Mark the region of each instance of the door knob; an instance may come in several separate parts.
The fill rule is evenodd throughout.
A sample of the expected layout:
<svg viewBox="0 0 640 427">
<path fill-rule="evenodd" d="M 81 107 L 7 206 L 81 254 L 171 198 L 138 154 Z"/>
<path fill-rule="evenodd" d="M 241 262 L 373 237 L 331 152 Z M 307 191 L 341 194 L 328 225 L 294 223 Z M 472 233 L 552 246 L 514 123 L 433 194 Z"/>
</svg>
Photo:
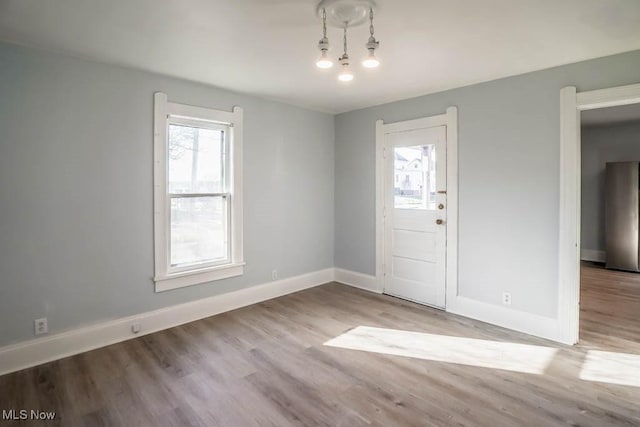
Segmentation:
<svg viewBox="0 0 640 427">
<path fill-rule="evenodd" d="M 437 219 L 436 222 L 436 224 L 441 225 L 442 225 L 444 221 L 441 219 Z"/>
</svg>

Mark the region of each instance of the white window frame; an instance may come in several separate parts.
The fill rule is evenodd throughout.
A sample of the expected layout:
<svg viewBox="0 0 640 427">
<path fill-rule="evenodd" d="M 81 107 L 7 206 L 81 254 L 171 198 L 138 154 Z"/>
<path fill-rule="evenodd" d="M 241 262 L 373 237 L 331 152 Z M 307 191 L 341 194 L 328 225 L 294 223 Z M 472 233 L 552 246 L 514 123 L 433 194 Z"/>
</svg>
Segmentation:
<svg viewBox="0 0 640 427">
<path fill-rule="evenodd" d="M 244 271 L 243 242 L 242 146 L 243 109 L 237 106 L 230 112 L 169 102 L 166 94 L 159 92 L 154 95 L 154 225 L 155 291 L 159 292 L 199 284 L 241 275 Z M 170 248 L 170 199 L 168 191 L 168 165 L 167 156 L 168 146 L 167 133 L 169 124 L 196 124 L 213 129 L 225 128 L 225 142 L 228 152 L 228 166 L 225 173 L 229 183 L 225 195 L 228 207 L 229 229 L 229 258 L 223 263 L 202 264 L 171 269 L 169 260 Z"/>
</svg>

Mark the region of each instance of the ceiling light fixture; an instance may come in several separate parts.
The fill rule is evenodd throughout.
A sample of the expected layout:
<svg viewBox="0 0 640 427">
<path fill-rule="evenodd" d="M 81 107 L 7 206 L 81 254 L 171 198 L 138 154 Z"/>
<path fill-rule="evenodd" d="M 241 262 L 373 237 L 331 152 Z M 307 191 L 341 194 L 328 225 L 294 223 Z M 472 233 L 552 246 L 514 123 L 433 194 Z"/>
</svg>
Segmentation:
<svg viewBox="0 0 640 427">
<path fill-rule="evenodd" d="M 318 44 L 320 56 L 315 65 L 320 68 L 330 68 L 333 64 L 329 56 L 329 41 L 327 37 L 327 25 L 344 29 L 344 53 L 338 60 L 341 66 L 341 70 L 338 79 L 344 82 L 348 82 L 354 80 L 354 75 L 351 69 L 351 62 L 347 50 L 347 32 L 349 28 L 364 24 L 369 21 L 370 36 L 365 46 L 368 54 L 361 63 L 365 68 L 376 68 L 381 64 L 376 55 L 376 51 L 380 46 L 374 35 L 374 11 L 377 11 L 375 0 L 321 0 L 317 7 L 317 14 L 322 20 L 323 35 Z"/>
<path fill-rule="evenodd" d="M 349 61 L 349 57 L 347 53 L 347 26 L 345 22 L 344 33 L 344 54 L 340 57 L 339 61 L 342 67 L 341 73 L 338 77 L 339 81 L 348 82 L 353 80 L 354 76 L 351 70 Z"/>
<path fill-rule="evenodd" d="M 370 33 L 370 36 L 366 45 L 366 47 L 369 53 L 366 59 L 362 63 L 363 66 L 367 68 L 375 68 L 380 65 L 380 61 L 376 58 L 375 54 L 375 50 L 379 47 L 379 42 L 375 39 L 374 35 L 373 14 L 373 9 L 371 8 L 369 13 L 370 25 L 369 29 Z"/>
<path fill-rule="evenodd" d="M 326 9 L 322 8 L 323 32 L 323 36 L 318 43 L 318 47 L 321 53 L 319 58 L 316 63 L 316 67 L 324 69 L 331 68 L 333 65 L 333 61 L 328 57 L 329 42 L 327 37 L 326 18 Z"/>
</svg>

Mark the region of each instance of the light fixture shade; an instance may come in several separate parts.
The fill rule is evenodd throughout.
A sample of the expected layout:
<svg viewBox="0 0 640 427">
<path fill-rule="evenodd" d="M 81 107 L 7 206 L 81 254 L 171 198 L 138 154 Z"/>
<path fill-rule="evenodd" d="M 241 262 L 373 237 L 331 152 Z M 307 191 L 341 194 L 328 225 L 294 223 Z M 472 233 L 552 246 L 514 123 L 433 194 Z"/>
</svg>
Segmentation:
<svg viewBox="0 0 640 427">
<path fill-rule="evenodd" d="M 343 82 L 348 82 L 353 80 L 354 76 L 348 63 L 344 63 L 342 66 L 342 70 L 338 77 L 339 80 Z"/>
<path fill-rule="evenodd" d="M 323 69 L 331 68 L 333 66 L 333 62 L 328 55 L 327 50 L 322 49 L 324 50 L 321 50 L 321 54 L 316 63 L 316 67 Z"/>
<path fill-rule="evenodd" d="M 373 49 L 369 49 L 369 54 L 365 60 L 363 60 L 362 65 L 367 68 L 375 68 L 379 66 L 380 62 L 375 55 L 375 51 Z"/>
</svg>

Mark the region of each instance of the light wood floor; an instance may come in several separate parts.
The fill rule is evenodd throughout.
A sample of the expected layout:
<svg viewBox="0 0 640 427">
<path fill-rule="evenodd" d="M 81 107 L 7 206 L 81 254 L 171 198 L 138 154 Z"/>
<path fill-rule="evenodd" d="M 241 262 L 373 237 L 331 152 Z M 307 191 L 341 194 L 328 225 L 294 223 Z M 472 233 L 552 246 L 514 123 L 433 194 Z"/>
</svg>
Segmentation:
<svg viewBox="0 0 640 427">
<path fill-rule="evenodd" d="M 581 295 L 580 340 L 586 345 L 593 343 L 615 350 L 638 349 L 640 342 L 640 273 L 633 273 L 604 269 L 602 264 L 583 262 L 581 270 Z"/>
<path fill-rule="evenodd" d="M 386 296 L 382 296 L 333 283 L 5 376 L 0 377 L 0 408 L 57 410 L 60 425 L 235 426 L 410 426 L 433 425 L 442 426 L 579 425 L 583 426 L 640 425 L 640 387 L 579 378 L 590 351 L 625 352 L 640 359 L 640 276 L 605 271 L 589 264 L 583 267 L 581 344 L 574 347 L 562 346 Z M 424 348 L 410 357 L 324 345 L 328 341 L 362 326 L 420 333 L 429 339 L 441 338 L 438 348 Z M 478 359 L 499 366 L 504 358 L 499 354 L 487 361 L 481 349 L 505 345 L 504 356 L 509 359 L 510 343 L 521 343 L 523 348 L 555 353 L 540 373 L 517 372 L 518 367 L 535 368 L 534 352 L 509 366 L 516 371 L 429 360 L 430 350 L 447 353 L 446 342 L 458 345 L 451 358 L 460 361 Z M 379 339 L 371 348 L 386 348 L 390 353 L 407 350 Z M 406 342 L 410 346 L 423 341 L 415 335 Z"/>
</svg>

